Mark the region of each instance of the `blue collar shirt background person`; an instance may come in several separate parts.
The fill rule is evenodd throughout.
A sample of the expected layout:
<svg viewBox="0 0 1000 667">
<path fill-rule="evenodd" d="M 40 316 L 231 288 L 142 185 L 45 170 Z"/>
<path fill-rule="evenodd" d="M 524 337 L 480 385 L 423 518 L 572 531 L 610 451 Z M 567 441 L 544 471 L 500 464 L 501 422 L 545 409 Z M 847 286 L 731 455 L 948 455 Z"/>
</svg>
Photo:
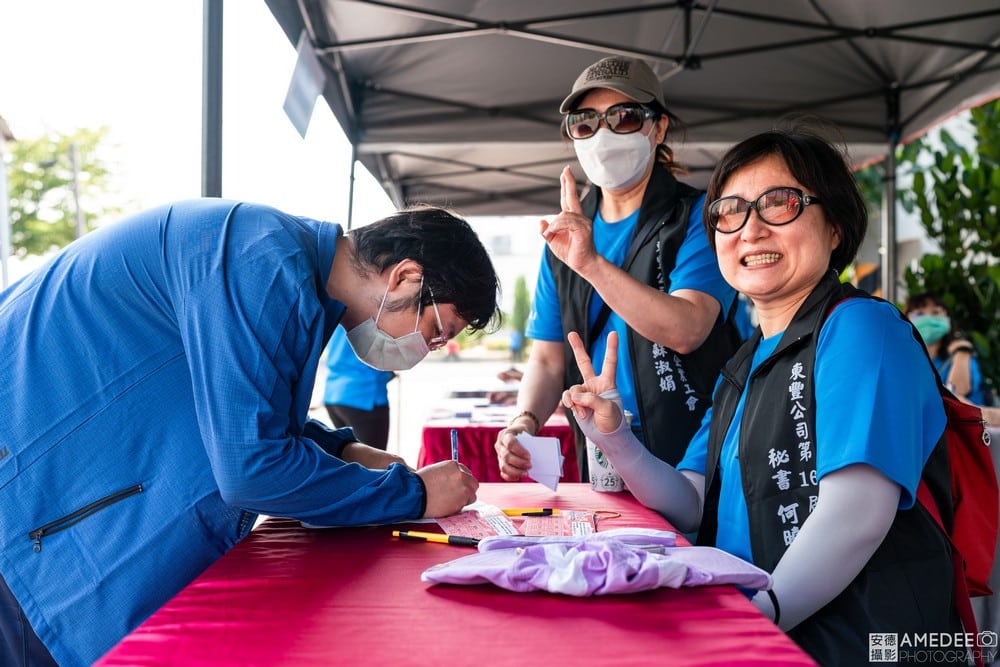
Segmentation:
<svg viewBox="0 0 1000 667">
<path fill-rule="evenodd" d="M 351 427 L 360 442 L 382 450 L 387 450 L 390 424 L 390 411 L 387 385 L 395 376 L 394 372 L 377 369 L 360 360 L 349 343 L 344 329 L 337 327 L 326 349 L 326 363 L 328 370 L 324 384 L 323 402 L 334 427 Z"/>
<path fill-rule="evenodd" d="M 440 335 L 424 281 L 438 293 L 445 334 L 486 326 L 496 313 L 496 277 L 484 248 L 464 221 L 439 210 L 404 211 L 344 235 L 338 226 L 247 203 L 210 199 L 169 204 L 102 228 L 71 244 L 50 262 L 0 295 L 0 383 L 16 397 L 0 415 L 0 573 L 37 635 L 60 666 L 88 665 L 247 534 L 257 513 L 298 518 L 317 524 L 356 524 L 449 514 L 475 498 L 476 481 L 452 461 L 411 472 L 399 458 L 358 444 L 350 430 L 331 430 L 307 417 L 317 367 L 326 342 L 337 325 L 352 329 L 374 316 L 383 294 L 388 302 L 378 327 L 392 339 L 418 331 L 424 343 Z M 385 242 L 416 250 L 409 258 L 382 252 Z M 452 255 L 476 266 L 475 274 L 447 262 Z"/>
</svg>

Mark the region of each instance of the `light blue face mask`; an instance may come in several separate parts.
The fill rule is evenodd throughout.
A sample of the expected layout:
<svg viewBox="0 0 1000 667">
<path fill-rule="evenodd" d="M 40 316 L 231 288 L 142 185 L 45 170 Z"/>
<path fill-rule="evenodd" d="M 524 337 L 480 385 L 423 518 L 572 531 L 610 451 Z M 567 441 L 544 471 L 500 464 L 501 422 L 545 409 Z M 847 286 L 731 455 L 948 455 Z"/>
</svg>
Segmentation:
<svg viewBox="0 0 1000 667">
<path fill-rule="evenodd" d="M 951 328 L 950 318 L 946 316 L 926 315 L 917 317 L 912 321 L 926 344 L 930 345 L 938 342 L 950 332 Z"/>
</svg>

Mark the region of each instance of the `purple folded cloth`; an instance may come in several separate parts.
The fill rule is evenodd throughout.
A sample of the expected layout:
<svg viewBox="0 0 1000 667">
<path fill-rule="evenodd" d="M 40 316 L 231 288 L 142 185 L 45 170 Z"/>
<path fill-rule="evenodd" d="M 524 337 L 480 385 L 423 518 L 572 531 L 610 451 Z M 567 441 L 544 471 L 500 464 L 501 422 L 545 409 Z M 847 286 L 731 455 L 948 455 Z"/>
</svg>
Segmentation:
<svg viewBox="0 0 1000 667">
<path fill-rule="evenodd" d="M 576 596 L 628 593 L 653 589 L 664 586 L 673 588 L 714 584 L 735 584 L 754 589 L 767 589 L 771 584 L 770 576 L 763 570 L 723 551 L 709 547 L 674 547 L 674 533 L 641 529 L 619 529 L 582 537 L 498 537 L 481 540 L 478 553 L 433 566 L 424 571 L 421 578 L 428 583 L 473 584 L 491 583 L 516 592 L 542 590 Z"/>
</svg>

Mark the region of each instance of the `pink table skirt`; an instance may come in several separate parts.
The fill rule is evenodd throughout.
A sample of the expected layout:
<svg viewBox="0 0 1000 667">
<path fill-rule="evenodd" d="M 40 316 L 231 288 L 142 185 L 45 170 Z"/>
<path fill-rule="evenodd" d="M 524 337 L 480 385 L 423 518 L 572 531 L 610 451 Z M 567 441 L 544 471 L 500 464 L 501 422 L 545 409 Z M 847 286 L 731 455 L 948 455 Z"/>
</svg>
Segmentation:
<svg viewBox="0 0 1000 667">
<path fill-rule="evenodd" d="M 423 427 L 422 444 L 418 457 L 418 467 L 449 459 L 451 455 L 450 431 L 453 427 L 459 431 L 459 458 L 480 482 L 502 482 L 494 445 L 500 431 L 505 427 L 505 423 L 470 423 L 460 420 L 432 420 Z M 573 432 L 564 416 L 557 414 L 544 425 L 538 435 L 558 438 L 564 458 L 562 482 L 581 482 Z"/>
<path fill-rule="evenodd" d="M 213 667 L 354 665 L 375 666 L 523 667 L 529 665 L 616 666 L 683 665 L 814 665 L 813 661 L 731 586 L 657 590 L 638 594 L 580 598 L 543 593 L 517 594 L 491 586 L 430 586 L 420 581 L 420 573 L 430 565 L 470 553 L 468 547 L 398 541 L 391 537 L 392 526 L 309 530 L 290 519 L 270 519 L 110 651 L 97 665 Z M 483 484 L 479 499 L 501 507 L 552 507 L 620 511 L 621 517 L 602 520 L 601 529 L 630 526 L 668 528 L 661 516 L 639 505 L 628 493 L 599 494 L 582 484 L 560 484 L 557 495 L 537 484 Z"/>
</svg>

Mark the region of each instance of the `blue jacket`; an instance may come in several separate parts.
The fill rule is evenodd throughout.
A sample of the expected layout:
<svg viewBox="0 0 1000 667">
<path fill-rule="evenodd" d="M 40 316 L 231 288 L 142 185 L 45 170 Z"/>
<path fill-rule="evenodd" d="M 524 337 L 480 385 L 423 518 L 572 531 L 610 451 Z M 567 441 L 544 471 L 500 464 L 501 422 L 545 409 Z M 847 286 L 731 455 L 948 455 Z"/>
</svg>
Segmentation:
<svg viewBox="0 0 1000 667">
<path fill-rule="evenodd" d="M 316 524 L 363 524 L 421 516 L 426 498 L 419 478 L 400 464 L 380 472 L 334 458 L 353 435 L 348 429 L 333 432 L 306 418 L 320 355 L 345 308 L 324 291 L 341 227 L 284 214 L 266 207 L 218 200 L 197 200 L 154 209 L 87 235 L 0 296 L 0 385 L 8 396 L 0 413 L 0 572 L 53 657 L 65 667 L 92 663 L 247 534 L 257 513 L 300 518 Z"/>
</svg>

